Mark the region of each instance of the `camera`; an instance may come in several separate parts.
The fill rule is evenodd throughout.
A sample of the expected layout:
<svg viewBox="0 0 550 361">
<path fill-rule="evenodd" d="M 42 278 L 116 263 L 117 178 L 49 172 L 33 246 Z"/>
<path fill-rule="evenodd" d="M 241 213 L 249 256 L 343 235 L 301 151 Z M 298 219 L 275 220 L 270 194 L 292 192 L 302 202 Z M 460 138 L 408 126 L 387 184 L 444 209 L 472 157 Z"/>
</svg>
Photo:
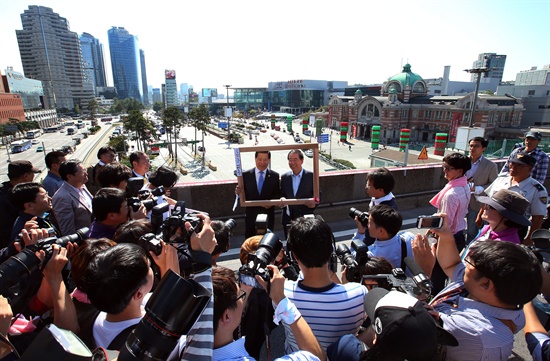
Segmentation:
<svg viewBox="0 0 550 361">
<path fill-rule="evenodd" d="M 360 222 L 364 227 L 368 227 L 369 213 L 367 212 L 362 212 L 352 207 L 351 209 L 350 207 L 349 216 L 350 218 L 355 219 L 356 216 Z"/>
<path fill-rule="evenodd" d="M 425 228 L 441 228 L 443 224 L 443 218 L 438 216 L 430 216 L 422 215 L 417 217 L 417 222 L 416 226 L 418 229 Z"/>
<path fill-rule="evenodd" d="M 405 257 L 405 263 L 415 277 L 407 277 L 402 268 L 394 268 L 391 274 L 366 275 L 362 277 L 363 280 L 368 279 L 377 281 L 379 287 L 396 290 L 410 295 L 418 299 L 423 300 L 429 298 L 433 287 L 431 281 L 423 272 L 413 258 Z"/>
<path fill-rule="evenodd" d="M 268 232 L 263 237 L 258 246 L 258 248 L 255 254 L 249 254 L 248 259 L 246 264 L 242 266 L 239 270 L 240 275 L 248 276 L 254 278 L 257 274 L 267 282 L 270 278 L 269 269 L 268 271 L 267 265 L 273 263 L 283 246 L 281 241 L 274 233 Z"/>
<path fill-rule="evenodd" d="M 152 190 L 144 189 L 139 190 L 138 193 L 138 198 L 140 198 L 140 200 L 145 200 L 149 198 L 150 196 L 157 197 L 167 194 L 166 193 L 164 186 L 160 186 Z"/>
<path fill-rule="evenodd" d="M 152 216 L 153 226 L 156 230 L 156 234 L 152 233 L 145 234 L 140 238 L 140 242 L 147 244 L 147 251 L 153 251 L 156 255 L 160 255 L 162 248 L 159 240 L 163 240 L 166 244 L 171 243 L 180 243 L 189 244 L 191 236 L 193 232 L 200 233 L 202 229 L 203 223 L 202 218 L 198 217 L 196 213 L 185 213 L 184 202 L 178 202 L 178 204 L 172 211 L 171 215 L 164 220 L 159 226 L 157 226 L 163 216 L 163 214 L 167 209 L 167 204 L 158 205 L 153 207 Z M 185 222 L 191 223 L 191 227 L 187 232 L 185 229 Z"/>
<path fill-rule="evenodd" d="M 344 244 L 340 244 L 336 249 L 336 254 L 340 260 L 341 264 L 346 267 L 346 274 L 345 272 L 346 279 L 350 282 L 360 282 L 363 272 L 364 266 L 368 260 L 368 246 L 359 240 L 353 240 L 351 243 L 351 250 Z"/>
<path fill-rule="evenodd" d="M 138 197 L 129 197 L 131 198 L 127 198 L 127 205 L 132 208 L 133 212 L 137 212 L 138 211 L 141 204 L 143 204 L 146 209 L 147 212 L 151 210 L 153 207 L 157 205 L 157 203 L 158 197 L 153 197 L 149 199 L 142 200 Z"/>
<path fill-rule="evenodd" d="M 34 253 L 41 250 L 45 251 L 45 257 L 42 263 L 46 265 L 53 253 L 53 245 L 55 244 L 65 248 L 70 241 L 79 244 L 88 237 L 89 228 L 83 227 L 73 234 L 58 238 L 52 237 L 39 240 L 36 244 L 26 247 L 23 251 L 13 256 L 0 265 L 0 294 L 10 298 L 7 294 L 11 288 L 30 276 L 38 268 L 41 263 L 40 259 Z"/>
<path fill-rule="evenodd" d="M 259 213 L 256 217 L 255 223 L 256 235 L 263 235 L 269 232 L 268 227 L 268 216 L 267 214 L 263 214 Z"/>
</svg>

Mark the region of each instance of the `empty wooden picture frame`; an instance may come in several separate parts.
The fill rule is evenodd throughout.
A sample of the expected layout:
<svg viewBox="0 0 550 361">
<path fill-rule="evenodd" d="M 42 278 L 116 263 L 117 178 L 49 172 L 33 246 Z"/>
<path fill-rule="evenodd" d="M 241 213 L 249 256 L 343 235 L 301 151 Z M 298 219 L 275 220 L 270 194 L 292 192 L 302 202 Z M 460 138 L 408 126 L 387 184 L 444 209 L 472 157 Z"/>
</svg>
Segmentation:
<svg viewBox="0 0 550 361">
<path fill-rule="evenodd" d="M 235 159 L 238 182 L 239 187 L 243 190 L 239 196 L 240 204 L 241 207 L 261 206 L 267 207 L 272 206 L 282 206 L 283 202 L 279 199 L 247 201 L 245 197 L 244 186 L 242 175 L 242 170 L 241 153 L 264 151 L 269 151 L 273 152 L 278 151 L 287 151 L 295 149 L 305 150 L 309 149 L 313 150 L 313 171 L 314 175 L 313 182 L 313 198 L 289 199 L 287 198 L 284 202 L 285 205 L 300 205 L 305 204 L 309 201 L 314 200 L 319 200 L 319 164 L 318 160 L 319 156 L 318 143 L 302 143 L 300 144 L 281 144 L 266 146 L 256 146 L 240 147 L 234 148 Z"/>
</svg>

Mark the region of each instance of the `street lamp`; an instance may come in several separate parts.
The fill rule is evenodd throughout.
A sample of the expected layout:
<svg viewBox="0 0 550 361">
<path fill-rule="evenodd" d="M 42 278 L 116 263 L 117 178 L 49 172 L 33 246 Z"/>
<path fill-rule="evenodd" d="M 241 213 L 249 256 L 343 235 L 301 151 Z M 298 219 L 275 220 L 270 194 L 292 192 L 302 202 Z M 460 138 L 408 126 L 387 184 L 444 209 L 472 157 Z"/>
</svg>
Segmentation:
<svg viewBox="0 0 550 361">
<path fill-rule="evenodd" d="M 463 70 L 469 73 L 477 74 L 477 79 L 475 88 L 474 97 L 472 104 L 470 121 L 469 124 L 469 128 L 473 128 L 475 123 L 474 116 L 475 116 L 475 112 L 480 81 L 482 73 L 483 74 L 487 74 L 490 70 L 491 72 L 492 68 L 485 67 L 470 69 Z"/>
<path fill-rule="evenodd" d="M 228 150 L 230 147 L 230 122 L 231 114 L 232 114 L 229 107 L 229 97 L 228 92 L 231 85 L 224 85 L 225 88 L 226 86 L 227 102 L 226 112 L 227 120 L 228 139 Z"/>
</svg>

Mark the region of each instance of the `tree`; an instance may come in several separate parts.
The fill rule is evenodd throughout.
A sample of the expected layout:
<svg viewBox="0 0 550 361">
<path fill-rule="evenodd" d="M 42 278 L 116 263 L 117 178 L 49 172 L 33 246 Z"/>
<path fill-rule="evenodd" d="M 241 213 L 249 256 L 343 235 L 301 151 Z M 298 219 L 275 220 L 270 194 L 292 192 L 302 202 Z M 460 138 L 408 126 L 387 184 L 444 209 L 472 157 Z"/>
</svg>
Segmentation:
<svg viewBox="0 0 550 361">
<path fill-rule="evenodd" d="M 81 112 L 81 110 L 79 104 L 75 104 L 74 110 L 76 114 L 80 114 Z"/>
<path fill-rule="evenodd" d="M 114 147 L 117 153 L 124 152 L 129 148 L 128 142 L 127 144 L 124 134 L 119 136 L 116 136 L 111 138 L 108 142 L 108 145 Z"/>
<path fill-rule="evenodd" d="M 211 119 L 208 110 L 204 104 L 201 104 L 200 106 L 192 109 L 189 113 L 189 117 L 191 120 L 191 125 L 195 127 L 195 154 L 196 152 L 196 141 L 197 139 L 196 134 L 197 130 L 202 131 L 202 145 L 204 148 L 204 134 Z M 204 163 L 204 152 L 203 154 L 203 165 Z"/>
<path fill-rule="evenodd" d="M 155 102 L 153 105 L 153 109 L 156 113 L 157 112 L 162 109 L 163 106 L 161 102 Z"/>
<path fill-rule="evenodd" d="M 90 113 L 90 119 L 93 120 L 94 120 L 99 108 L 99 106 L 96 100 L 95 99 L 91 99 L 88 103 L 87 105 L 89 113 Z"/>
<path fill-rule="evenodd" d="M 170 106 L 163 111 L 162 117 L 163 125 L 166 130 L 168 134 L 170 147 L 169 148 L 169 153 L 172 154 L 172 136 L 174 128 L 178 128 L 182 125 L 182 121 L 183 115 L 178 108 L 174 106 Z M 175 141 L 177 142 L 177 138 Z M 177 148 L 177 143 L 176 146 Z"/>
<path fill-rule="evenodd" d="M 130 131 L 135 132 L 137 137 L 138 143 L 138 149 L 140 145 L 141 140 L 143 147 L 142 149 L 145 150 L 146 146 L 146 141 L 150 136 L 151 132 L 155 130 L 154 129 L 151 123 L 145 119 L 141 111 L 139 110 L 131 110 L 128 115 L 123 121 L 124 127 Z"/>
</svg>

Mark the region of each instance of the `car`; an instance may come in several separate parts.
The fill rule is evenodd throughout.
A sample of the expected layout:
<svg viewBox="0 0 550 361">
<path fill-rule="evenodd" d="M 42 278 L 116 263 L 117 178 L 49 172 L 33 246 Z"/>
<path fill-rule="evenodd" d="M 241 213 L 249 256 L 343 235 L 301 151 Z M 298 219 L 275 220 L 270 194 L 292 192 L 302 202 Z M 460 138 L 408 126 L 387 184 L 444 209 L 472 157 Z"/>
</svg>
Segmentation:
<svg viewBox="0 0 550 361">
<path fill-rule="evenodd" d="M 38 144 L 41 142 L 39 140 L 35 139 L 33 139 L 32 142 L 32 144 Z"/>
<path fill-rule="evenodd" d="M 36 148 L 36 152 L 44 152 L 44 148 L 43 146 L 39 146 Z"/>
<path fill-rule="evenodd" d="M 60 129 L 59 132 L 61 133 L 65 133 L 66 132 L 65 129 Z"/>
<path fill-rule="evenodd" d="M 312 158 L 314 154 L 313 152 L 314 151 L 310 149 L 306 149 L 304 152 L 304 153 L 307 157 Z"/>
</svg>

